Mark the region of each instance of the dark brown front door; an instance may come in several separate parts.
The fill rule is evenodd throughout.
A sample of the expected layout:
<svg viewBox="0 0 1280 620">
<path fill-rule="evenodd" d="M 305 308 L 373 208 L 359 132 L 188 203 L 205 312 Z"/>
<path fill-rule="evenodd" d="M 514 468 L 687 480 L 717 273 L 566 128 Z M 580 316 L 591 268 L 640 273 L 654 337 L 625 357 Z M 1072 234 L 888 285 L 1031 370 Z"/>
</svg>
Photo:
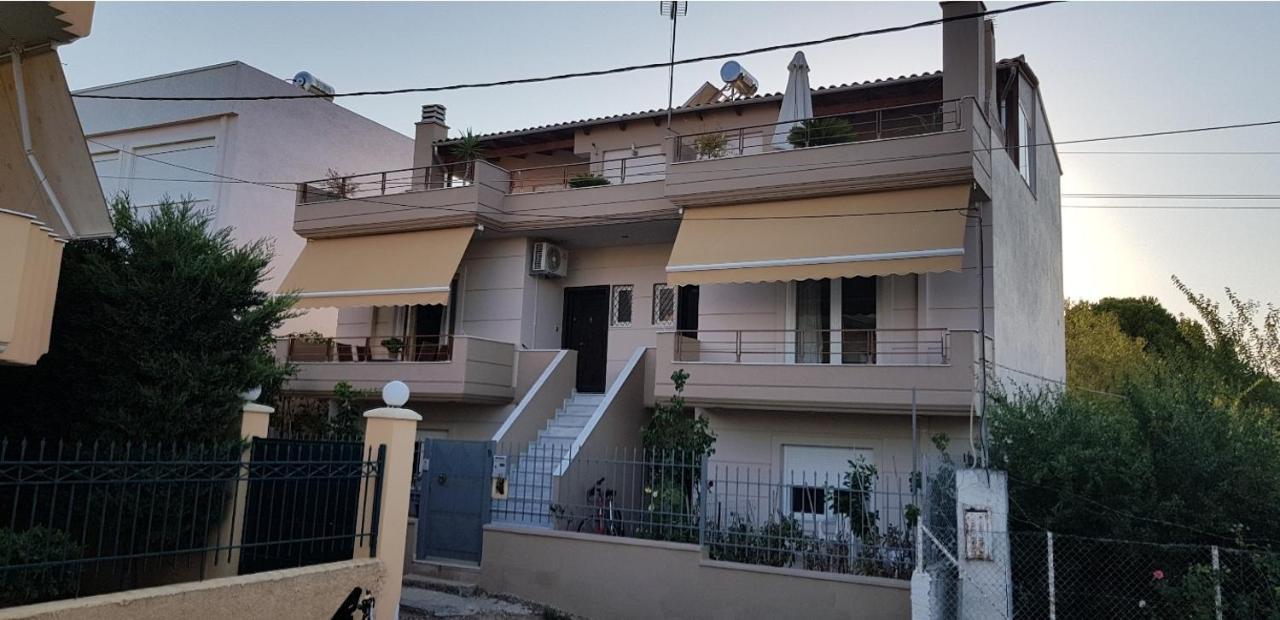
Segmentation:
<svg viewBox="0 0 1280 620">
<path fill-rule="evenodd" d="M 603 393 L 605 386 L 608 330 L 609 288 L 604 286 L 566 288 L 564 294 L 564 327 L 562 333 L 562 348 L 577 350 L 577 391 L 589 393 Z"/>
</svg>

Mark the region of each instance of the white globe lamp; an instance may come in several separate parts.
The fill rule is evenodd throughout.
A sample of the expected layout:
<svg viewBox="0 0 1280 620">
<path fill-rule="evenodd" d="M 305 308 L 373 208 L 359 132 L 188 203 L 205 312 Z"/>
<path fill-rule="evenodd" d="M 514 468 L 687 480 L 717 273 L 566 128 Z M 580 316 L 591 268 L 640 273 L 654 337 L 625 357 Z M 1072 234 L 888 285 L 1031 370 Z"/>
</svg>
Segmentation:
<svg viewBox="0 0 1280 620">
<path fill-rule="evenodd" d="M 246 402 L 255 402 L 261 396 L 262 390 L 262 386 L 257 386 L 240 393 L 239 396 Z"/>
<path fill-rule="evenodd" d="M 403 407 L 408 401 L 410 396 L 410 391 L 407 385 L 403 381 L 395 380 L 386 384 L 382 390 L 382 397 L 385 403 L 388 407 L 399 408 Z"/>
</svg>

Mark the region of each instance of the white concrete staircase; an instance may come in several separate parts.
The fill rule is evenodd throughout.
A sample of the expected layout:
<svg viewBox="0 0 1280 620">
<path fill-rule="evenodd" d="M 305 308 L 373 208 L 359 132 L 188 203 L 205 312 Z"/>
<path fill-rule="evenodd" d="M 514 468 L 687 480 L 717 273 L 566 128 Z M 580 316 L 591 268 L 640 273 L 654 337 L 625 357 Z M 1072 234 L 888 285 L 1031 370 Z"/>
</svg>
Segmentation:
<svg viewBox="0 0 1280 620">
<path fill-rule="evenodd" d="M 549 528 L 552 524 L 550 510 L 553 472 L 564 456 L 568 454 L 574 442 L 604 398 L 603 394 L 585 394 L 574 392 L 556 412 L 535 440 L 530 442 L 508 465 L 508 499 L 493 501 L 491 516 L 493 521 Z"/>
</svg>

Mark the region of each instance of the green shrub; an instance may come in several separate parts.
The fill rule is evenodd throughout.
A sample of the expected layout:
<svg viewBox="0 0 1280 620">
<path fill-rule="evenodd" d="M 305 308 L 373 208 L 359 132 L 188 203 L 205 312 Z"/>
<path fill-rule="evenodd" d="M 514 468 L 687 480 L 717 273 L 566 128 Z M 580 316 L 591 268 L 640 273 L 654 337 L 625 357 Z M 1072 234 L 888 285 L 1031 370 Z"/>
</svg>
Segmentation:
<svg viewBox="0 0 1280 620">
<path fill-rule="evenodd" d="M 694 139 L 693 147 L 696 155 L 699 159 L 712 159 L 724 157 L 727 151 L 728 139 L 726 135 L 722 133 L 709 133 L 700 135 Z"/>
<path fill-rule="evenodd" d="M 569 181 L 569 187 L 574 188 L 592 187 L 599 186 L 610 185 L 611 181 L 607 178 L 589 173 L 583 173 L 570 178 Z"/>
<path fill-rule="evenodd" d="M 0 607 L 16 606 L 69 597 L 75 595 L 80 573 L 77 566 L 59 566 L 24 570 L 7 568 L 11 567 L 79 559 L 82 553 L 80 546 L 65 532 L 43 527 L 37 527 L 21 532 L 9 529 L 0 529 L 0 567 L 5 567 L 5 578 L 0 580 Z"/>
<path fill-rule="evenodd" d="M 829 145 L 850 142 L 855 139 L 855 131 L 853 126 L 846 118 L 827 118 L 806 119 L 798 126 L 792 128 L 788 135 L 788 142 L 798 148 Z"/>
</svg>

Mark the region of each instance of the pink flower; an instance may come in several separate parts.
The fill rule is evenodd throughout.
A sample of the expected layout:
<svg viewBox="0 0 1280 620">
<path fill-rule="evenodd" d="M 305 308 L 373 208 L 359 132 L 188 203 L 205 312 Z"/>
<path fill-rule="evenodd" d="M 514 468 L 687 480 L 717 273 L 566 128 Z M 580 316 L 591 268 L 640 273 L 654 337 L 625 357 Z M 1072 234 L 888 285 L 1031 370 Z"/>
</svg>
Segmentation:
<svg viewBox="0 0 1280 620">
<path fill-rule="evenodd" d="M 1153 571 L 1152 575 L 1155 580 L 1160 580 L 1164 579 L 1165 575 L 1162 570 L 1156 569 L 1158 570 Z"/>
</svg>

